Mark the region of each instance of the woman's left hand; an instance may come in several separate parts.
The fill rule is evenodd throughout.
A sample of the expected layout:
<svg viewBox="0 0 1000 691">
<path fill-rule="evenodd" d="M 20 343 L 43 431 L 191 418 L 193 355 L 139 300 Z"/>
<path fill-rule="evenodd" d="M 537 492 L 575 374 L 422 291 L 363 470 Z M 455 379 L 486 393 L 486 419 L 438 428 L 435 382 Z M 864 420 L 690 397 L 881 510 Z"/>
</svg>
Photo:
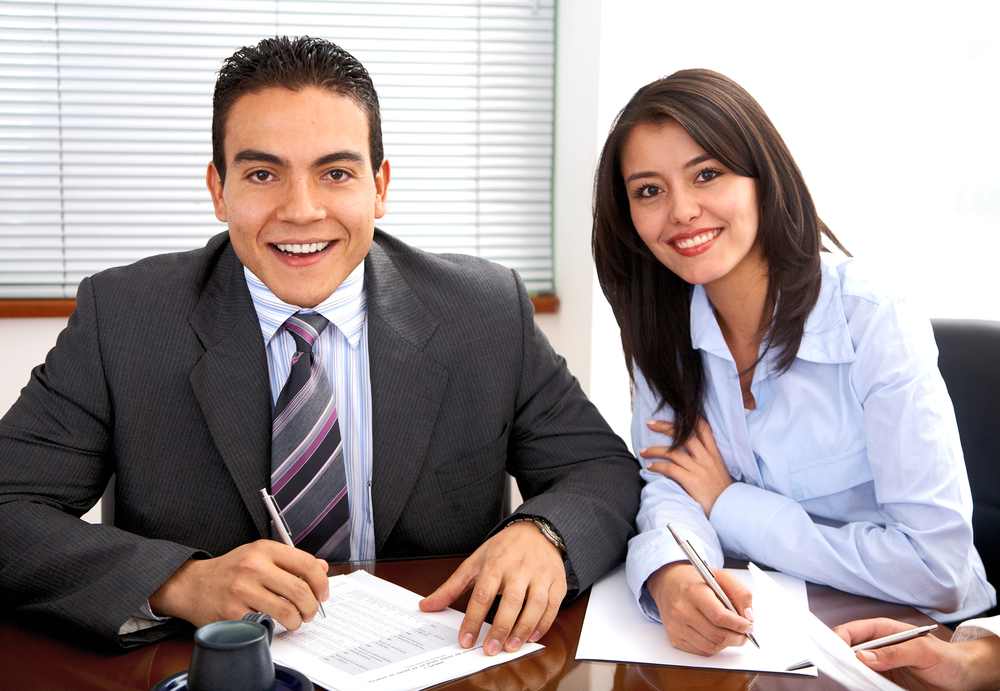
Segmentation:
<svg viewBox="0 0 1000 691">
<path fill-rule="evenodd" d="M 733 482 L 715 443 L 709 424 L 703 419 L 699 419 L 695 432 L 682 447 L 672 451 L 666 446 L 654 446 L 639 450 L 639 455 L 645 459 L 666 459 L 647 464 L 648 469 L 674 479 L 704 509 L 706 516 L 710 516 L 714 504 L 723 491 Z M 650 420 L 647 425 L 653 431 L 673 436 L 674 424 L 663 421 Z"/>
</svg>

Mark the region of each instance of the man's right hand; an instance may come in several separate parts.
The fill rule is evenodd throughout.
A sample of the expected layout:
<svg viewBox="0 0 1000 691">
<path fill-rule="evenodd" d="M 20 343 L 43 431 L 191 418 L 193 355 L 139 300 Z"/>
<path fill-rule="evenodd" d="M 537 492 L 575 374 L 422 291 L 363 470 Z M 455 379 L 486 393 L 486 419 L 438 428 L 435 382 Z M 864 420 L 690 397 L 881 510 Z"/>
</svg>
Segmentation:
<svg viewBox="0 0 1000 691">
<path fill-rule="evenodd" d="M 704 581 L 693 566 L 686 562 L 674 562 L 660 568 L 648 578 L 647 587 L 657 605 L 662 622 L 672 645 L 679 650 L 709 657 L 727 647 L 743 645 L 747 641 L 746 634 L 753 632 L 752 594 L 736 577 L 725 571 L 713 569 L 717 581 L 738 611 L 745 613 L 746 619 L 729 611 Z"/>
<path fill-rule="evenodd" d="M 259 540 L 254 543 L 243 545 L 220 557 L 204 560 L 188 560 L 149 597 L 150 608 L 158 616 L 170 616 L 184 619 L 199 627 L 214 621 L 240 619 L 249 612 L 267 613 L 289 630 L 297 629 L 303 621 L 311 621 L 318 610 L 318 604 L 329 597 L 326 562 L 308 553 L 272 540 Z"/>
</svg>

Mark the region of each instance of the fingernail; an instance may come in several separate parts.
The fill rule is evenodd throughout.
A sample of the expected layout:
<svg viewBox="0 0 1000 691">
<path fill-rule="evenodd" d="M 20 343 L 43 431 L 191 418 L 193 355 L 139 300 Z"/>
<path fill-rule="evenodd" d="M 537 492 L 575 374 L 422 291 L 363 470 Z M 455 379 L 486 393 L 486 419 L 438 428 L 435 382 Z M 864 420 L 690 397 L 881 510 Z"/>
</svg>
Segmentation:
<svg viewBox="0 0 1000 691">
<path fill-rule="evenodd" d="M 746 628 L 745 633 L 747 635 L 751 635 L 754 631 L 754 626 L 751 624 Z"/>
<path fill-rule="evenodd" d="M 321 595 L 320 600 L 321 602 L 325 602 L 329 599 L 329 595 L 330 595 L 329 589 L 328 589 L 324 591 L 325 592 Z"/>
<path fill-rule="evenodd" d="M 754 621 L 754 617 L 752 608 L 748 607 L 744 610 L 744 615 L 746 619 L 752 622 Z"/>
<path fill-rule="evenodd" d="M 313 615 L 306 618 L 303 620 L 305 623 L 310 623 L 314 620 L 315 616 L 316 615 Z"/>
<path fill-rule="evenodd" d="M 529 640 L 529 642 L 537 642 L 542 636 L 541 632 L 540 632 L 536 630 L 530 635 Z"/>
<path fill-rule="evenodd" d="M 500 648 L 500 642 L 494 639 L 489 639 L 484 646 L 484 650 L 487 655 L 491 656 L 495 655 L 499 652 Z"/>
<path fill-rule="evenodd" d="M 507 650 L 510 652 L 516 652 L 521 646 L 521 641 L 517 638 L 513 637 L 508 639 L 507 644 Z"/>
<path fill-rule="evenodd" d="M 462 636 L 461 641 L 461 646 L 464 648 L 469 648 L 473 645 L 474 639 L 471 633 L 467 633 Z"/>
<path fill-rule="evenodd" d="M 651 427 L 655 425 L 657 421 L 653 420 L 648 420 L 646 424 Z"/>
<path fill-rule="evenodd" d="M 868 662 L 876 662 L 877 658 L 876 654 L 870 651 L 859 651 L 861 656 Z"/>
<path fill-rule="evenodd" d="M 642 454 L 646 452 L 648 447 L 647 448 L 643 448 L 639 449 L 639 454 Z"/>
</svg>

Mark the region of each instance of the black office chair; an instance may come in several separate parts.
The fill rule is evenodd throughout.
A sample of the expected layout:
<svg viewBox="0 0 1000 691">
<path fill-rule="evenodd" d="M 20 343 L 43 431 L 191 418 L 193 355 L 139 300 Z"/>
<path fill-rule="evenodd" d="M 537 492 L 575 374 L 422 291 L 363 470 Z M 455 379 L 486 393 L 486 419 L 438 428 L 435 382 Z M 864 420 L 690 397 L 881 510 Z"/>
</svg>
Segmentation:
<svg viewBox="0 0 1000 691">
<path fill-rule="evenodd" d="M 973 497 L 973 524 L 975 545 L 983 560 L 989 582 L 1000 590 L 1000 322 L 965 320 L 933 320 L 932 324 L 939 351 L 939 367 L 953 401 Z M 999 606 L 990 611 L 990 615 L 1000 614 Z"/>
</svg>

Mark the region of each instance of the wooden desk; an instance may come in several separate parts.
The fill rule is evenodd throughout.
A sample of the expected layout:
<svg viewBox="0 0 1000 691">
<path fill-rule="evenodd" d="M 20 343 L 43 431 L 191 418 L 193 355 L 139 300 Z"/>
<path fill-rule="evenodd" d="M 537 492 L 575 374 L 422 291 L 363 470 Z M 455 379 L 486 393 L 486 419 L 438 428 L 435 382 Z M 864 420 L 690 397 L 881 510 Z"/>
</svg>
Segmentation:
<svg viewBox="0 0 1000 691">
<path fill-rule="evenodd" d="M 663 666 L 580 661 L 574 659 L 588 599 L 586 595 L 562 610 L 551 630 L 541 641 L 546 650 L 434 688 L 451 691 L 486 688 L 492 691 L 554 690 L 571 691 L 715 689 L 734 691 L 742 689 L 823 691 L 842 688 L 828 679 L 739 672 L 727 672 Z M 173 639 L 120 655 L 92 649 L 82 638 L 63 635 L 55 636 L 19 623 L 4 621 L 0 623 L 0 687 L 7 689 L 86 691 L 96 690 L 149 691 L 161 678 L 188 668 L 192 646 L 190 636 Z M 845 594 L 830 588 L 808 584 L 810 608 L 820 619 L 831 626 L 855 619 L 886 616 L 916 624 L 930 623 L 929 618 L 912 608 Z M 374 574 L 423 595 L 430 594 L 462 562 L 459 558 L 378 563 Z M 467 594 L 455 607 L 464 611 L 468 598 Z M 951 632 L 941 631 L 941 637 L 947 639 Z"/>
</svg>

